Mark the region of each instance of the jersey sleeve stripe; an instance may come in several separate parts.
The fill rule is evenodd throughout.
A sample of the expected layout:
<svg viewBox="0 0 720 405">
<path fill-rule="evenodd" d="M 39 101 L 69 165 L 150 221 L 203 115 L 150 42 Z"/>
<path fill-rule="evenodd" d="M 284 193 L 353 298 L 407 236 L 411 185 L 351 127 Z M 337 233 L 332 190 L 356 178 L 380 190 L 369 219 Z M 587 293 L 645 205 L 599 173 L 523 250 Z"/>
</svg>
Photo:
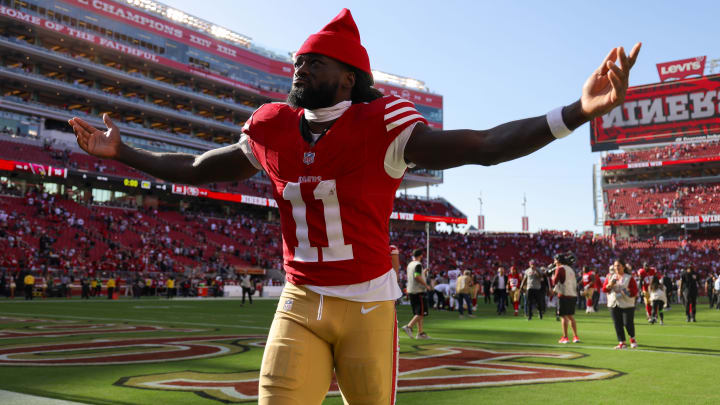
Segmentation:
<svg viewBox="0 0 720 405">
<path fill-rule="evenodd" d="M 388 109 L 393 106 L 403 102 L 407 103 L 412 104 L 411 102 L 405 99 L 399 98 L 391 102 L 386 105 L 386 109 Z"/>
<path fill-rule="evenodd" d="M 412 114 L 399 119 L 389 123 L 386 126 L 387 131 L 390 131 L 395 128 L 411 121 L 422 121 L 424 122 L 425 120 L 423 116 L 419 114 Z"/>
<path fill-rule="evenodd" d="M 384 116 L 384 120 L 386 121 L 391 118 L 406 112 L 417 112 L 417 110 L 413 107 L 404 107 L 393 111 L 389 113 Z"/>
</svg>

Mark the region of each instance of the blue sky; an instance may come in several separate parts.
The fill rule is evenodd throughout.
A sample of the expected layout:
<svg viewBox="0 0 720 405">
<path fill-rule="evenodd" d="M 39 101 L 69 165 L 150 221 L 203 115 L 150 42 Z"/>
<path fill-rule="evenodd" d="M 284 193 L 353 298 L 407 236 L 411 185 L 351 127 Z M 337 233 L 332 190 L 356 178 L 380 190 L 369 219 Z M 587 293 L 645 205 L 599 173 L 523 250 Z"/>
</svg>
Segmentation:
<svg viewBox="0 0 720 405">
<path fill-rule="evenodd" d="M 656 63 L 704 55 L 711 59 L 720 57 L 717 40 L 719 2 L 715 1 L 607 1 L 601 2 L 571 1 L 328 1 L 164 0 L 166 4 L 251 37 L 255 42 L 275 50 L 295 51 L 307 36 L 319 30 L 345 6 L 352 11 L 371 61 L 371 68 L 423 80 L 434 92 L 444 95 L 444 124 L 446 129 L 486 129 L 511 120 L 544 114 L 557 106 L 569 104 L 580 97 L 582 84 L 613 46 L 624 46 L 629 50 L 635 42 L 643 41 L 643 49 L 630 77 L 630 86 L 658 82 Z M 520 231 L 523 193 L 527 195 L 531 231 L 550 229 L 603 231 L 593 225 L 592 165 L 599 160 L 600 154 L 590 152 L 588 124 L 568 136 L 527 157 L 492 167 L 468 166 L 445 171 L 445 184 L 430 188 L 430 196 L 443 196 L 464 212 L 474 224 L 479 210 L 478 198 L 482 192 L 486 229 L 493 231 Z"/>
</svg>

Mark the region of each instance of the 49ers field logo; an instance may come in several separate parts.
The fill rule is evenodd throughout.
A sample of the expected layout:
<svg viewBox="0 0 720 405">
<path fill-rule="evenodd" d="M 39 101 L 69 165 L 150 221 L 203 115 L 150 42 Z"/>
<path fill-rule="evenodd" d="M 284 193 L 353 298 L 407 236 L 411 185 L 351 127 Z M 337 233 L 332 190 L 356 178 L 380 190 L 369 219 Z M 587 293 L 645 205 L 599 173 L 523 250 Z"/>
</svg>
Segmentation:
<svg viewBox="0 0 720 405">
<path fill-rule="evenodd" d="M 466 347 L 451 347 L 439 344 L 415 346 L 413 351 L 404 353 L 400 355 L 398 386 L 398 392 L 450 389 L 460 389 L 508 385 L 598 380 L 614 377 L 621 373 L 611 370 L 524 361 L 520 359 L 540 358 L 551 359 L 574 359 L 582 356 L 575 353 L 508 351 L 497 351 Z M 116 385 L 145 389 L 194 392 L 204 397 L 232 403 L 256 401 L 258 394 L 258 371 L 252 371 L 237 373 L 206 373 L 187 371 L 179 372 L 122 378 Z M 338 385 L 333 380 L 328 395 L 339 395 Z"/>
</svg>

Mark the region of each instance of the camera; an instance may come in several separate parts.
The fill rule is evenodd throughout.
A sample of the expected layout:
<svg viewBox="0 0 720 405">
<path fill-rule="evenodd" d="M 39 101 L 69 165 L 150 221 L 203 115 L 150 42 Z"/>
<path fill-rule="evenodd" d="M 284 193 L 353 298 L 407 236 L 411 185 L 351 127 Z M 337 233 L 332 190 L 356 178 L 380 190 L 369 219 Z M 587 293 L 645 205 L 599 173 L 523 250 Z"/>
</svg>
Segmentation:
<svg viewBox="0 0 720 405">
<path fill-rule="evenodd" d="M 557 253 L 554 257 L 554 259 L 558 261 L 561 264 L 570 266 L 574 266 L 576 262 L 576 258 L 573 252 L 571 251 L 566 251 L 568 252 L 561 253 Z"/>
</svg>

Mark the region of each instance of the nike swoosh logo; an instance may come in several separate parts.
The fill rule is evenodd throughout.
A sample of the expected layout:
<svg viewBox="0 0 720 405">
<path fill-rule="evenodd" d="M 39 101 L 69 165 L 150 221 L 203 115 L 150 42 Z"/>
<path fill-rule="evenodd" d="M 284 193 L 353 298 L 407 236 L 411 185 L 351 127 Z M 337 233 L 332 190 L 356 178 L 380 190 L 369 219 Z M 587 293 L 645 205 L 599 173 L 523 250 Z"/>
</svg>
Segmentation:
<svg viewBox="0 0 720 405">
<path fill-rule="evenodd" d="M 379 307 L 379 303 L 378 305 L 376 305 L 366 309 L 364 306 L 361 306 L 361 314 L 365 315 L 366 314 L 372 311 L 378 307 Z"/>
</svg>

